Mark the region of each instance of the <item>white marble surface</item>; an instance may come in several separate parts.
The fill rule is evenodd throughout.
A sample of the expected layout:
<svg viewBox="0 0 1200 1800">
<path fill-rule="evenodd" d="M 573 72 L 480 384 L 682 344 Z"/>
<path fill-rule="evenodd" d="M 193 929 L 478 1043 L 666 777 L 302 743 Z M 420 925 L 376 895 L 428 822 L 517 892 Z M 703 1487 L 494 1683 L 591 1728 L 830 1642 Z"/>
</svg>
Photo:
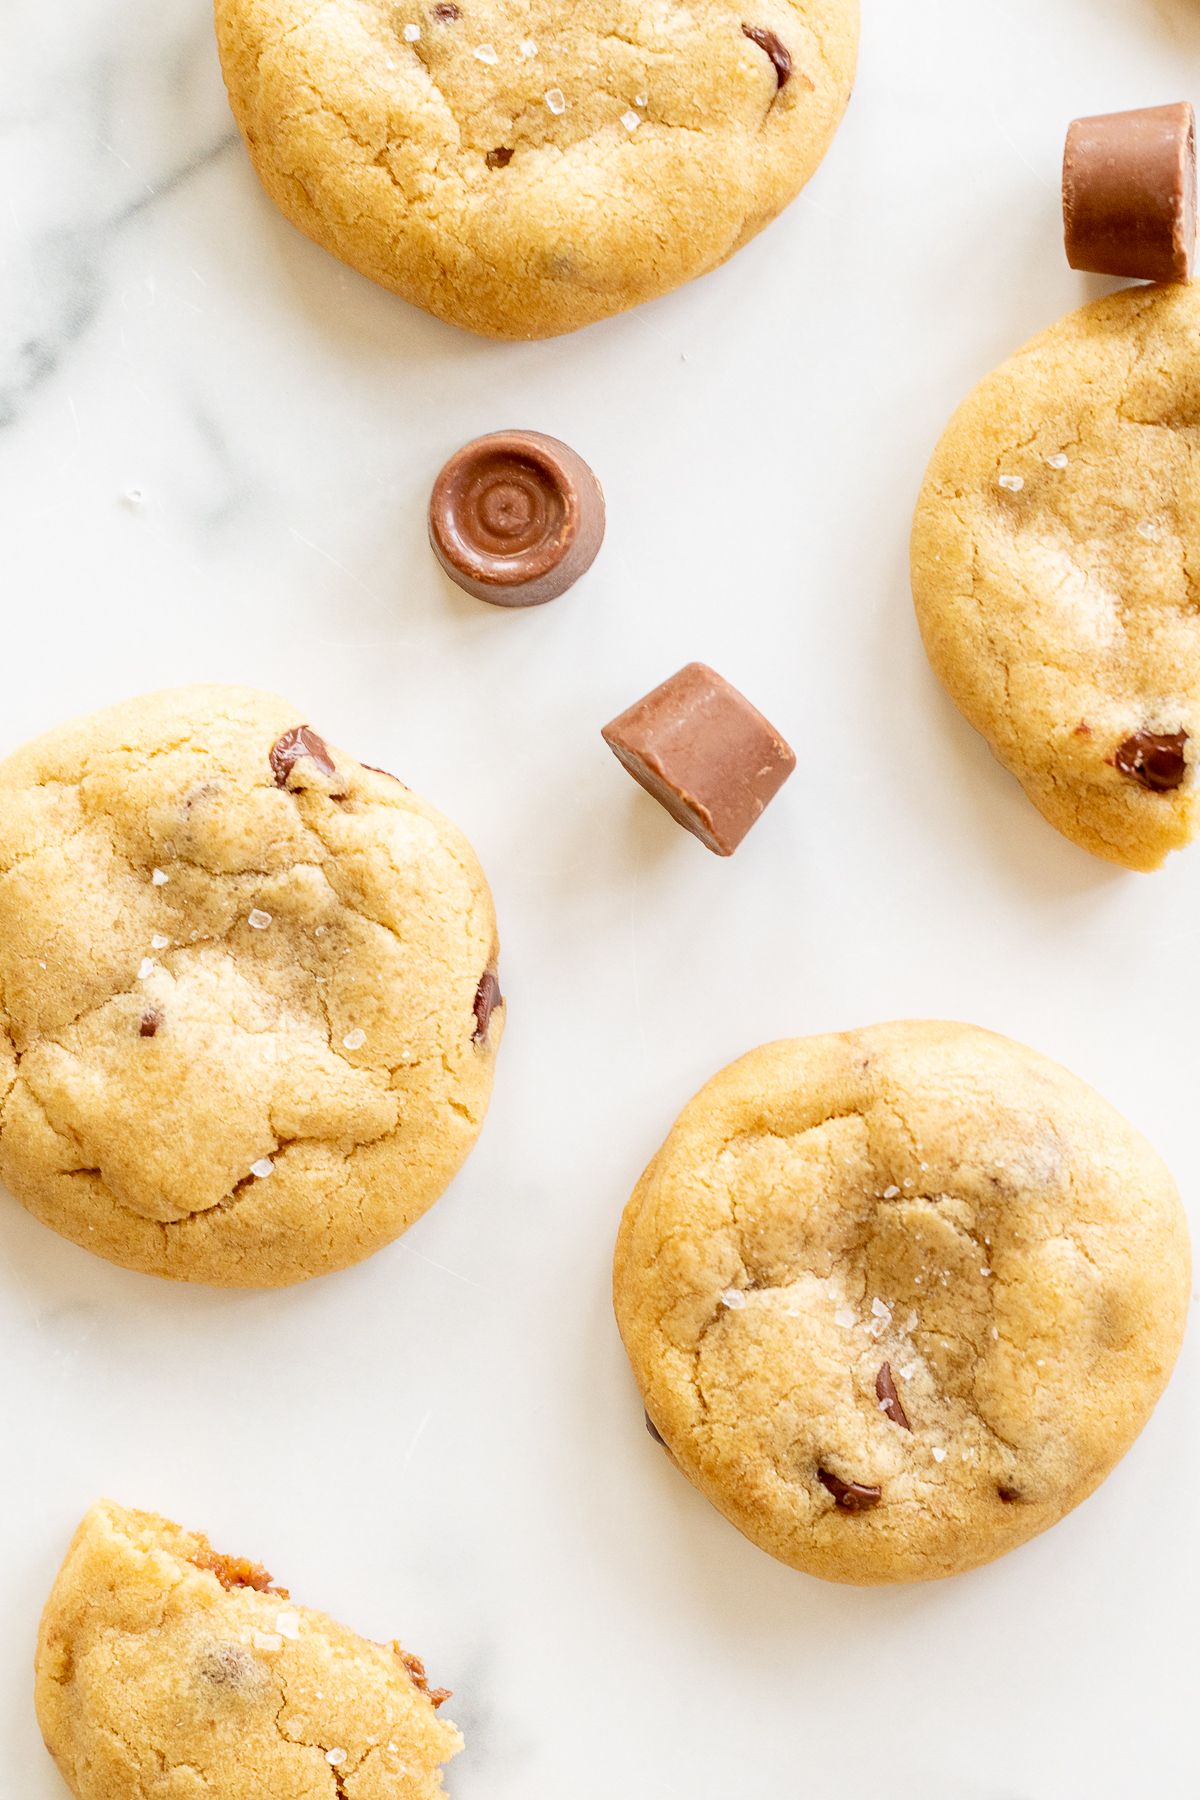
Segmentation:
<svg viewBox="0 0 1200 1800">
<path fill-rule="evenodd" d="M 744 1543 L 672 1471 L 647 1438 L 609 1311 L 608 1260 L 621 1203 L 681 1102 L 721 1062 L 761 1039 L 911 1014 L 972 1018 L 1054 1053 L 1117 1101 L 1164 1151 L 1195 1208 L 1200 848 L 1147 879 L 1092 862 L 1045 826 L 938 691 L 921 656 L 906 589 L 906 528 L 924 460 L 956 400 L 1001 356 L 1098 286 L 1068 272 L 1057 241 L 1057 159 L 1075 113 L 1200 95 L 1200 7 L 1180 0 L 867 0 L 861 80 L 843 134 L 804 199 L 724 272 L 650 308 L 563 342 L 506 348 L 455 334 L 350 275 L 291 231 L 258 192 L 223 103 L 204 0 L 6 0 L 0 13 L 2 750 L 65 716 L 162 683 L 221 678 L 278 686 L 335 739 L 398 771 L 469 830 L 497 889 L 512 1014 L 489 1127 L 463 1178 L 405 1242 L 348 1275 L 263 1297 L 170 1289 L 93 1261 L 0 1200 L 0 1341 L 4 1470 L 0 1706 L 6 1795 L 61 1796 L 31 1715 L 29 1665 L 38 1609 L 75 1519 L 98 1492 L 168 1512 L 274 1567 L 301 1597 L 422 1650 L 470 1739 L 449 1785 L 455 1800 L 781 1800 L 886 1793 L 896 1800 L 1176 1800 L 1195 1794 L 1197 1335 L 1148 1433 L 1099 1495 L 1051 1535 L 984 1572 L 927 1590 L 852 1593 L 789 1574 Z M 555 431 L 590 457 L 609 490 L 611 526 L 601 562 L 573 596 L 526 617 L 485 609 L 446 586 L 423 545 L 423 502 L 442 457 L 472 433 L 509 423 Z M 798 744 L 802 768 L 732 864 L 712 859 L 627 782 L 598 739 L 600 723 L 689 657 L 713 661 Z"/>
</svg>

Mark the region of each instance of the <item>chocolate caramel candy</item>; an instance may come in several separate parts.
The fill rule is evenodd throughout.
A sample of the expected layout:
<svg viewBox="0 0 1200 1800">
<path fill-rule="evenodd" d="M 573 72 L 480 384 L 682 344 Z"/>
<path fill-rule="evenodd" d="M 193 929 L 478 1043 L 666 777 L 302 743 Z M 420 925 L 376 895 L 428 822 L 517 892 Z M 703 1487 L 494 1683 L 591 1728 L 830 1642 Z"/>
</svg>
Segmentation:
<svg viewBox="0 0 1200 1800">
<path fill-rule="evenodd" d="M 534 432 L 506 431 L 471 441 L 453 456 L 437 478 L 430 502 L 429 525 L 432 549 L 450 579 L 473 596 L 500 606 L 523 607 L 542 604 L 560 596 L 588 570 L 600 549 L 605 529 L 605 504 L 601 486 L 587 464 L 564 443 Z"/>
<path fill-rule="evenodd" d="M 1195 118 L 1191 104 L 1183 103 L 1077 119 L 1068 130 L 1063 168 L 1063 203 L 1066 251 L 1072 269 L 1157 282 L 1185 282 L 1191 279 L 1197 235 L 1197 200 Z"/>
<path fill-rule="evenodd" d="M 706 665 L 690 663 L 603 728 L 602 736 L 624 767 L 679 822 L 718 855 L 730 856 L 796 766 L 793 751 L 765 718 L 738 691 Z"/>
</svg>

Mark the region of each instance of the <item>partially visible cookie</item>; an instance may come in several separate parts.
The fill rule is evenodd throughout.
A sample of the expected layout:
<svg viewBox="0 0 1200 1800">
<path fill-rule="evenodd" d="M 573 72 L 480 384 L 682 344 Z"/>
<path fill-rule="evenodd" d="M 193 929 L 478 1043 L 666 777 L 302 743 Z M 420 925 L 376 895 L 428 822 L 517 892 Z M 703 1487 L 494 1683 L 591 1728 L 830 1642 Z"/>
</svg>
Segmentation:
<svg viewBox="0 0 1200 1800">
<path fill-rule="evenodd" d="M 573 330 L 654 297 L 716 267 L 771 220 L 811 177 L 832 138 L 849 96 L 857 54 L 860 0 L 708 0 L 646 4 L 634 0 L 502 0 L 323 0 L 216 0 L 217 35 L 231 104 L 264 187 L 283 212 L 313 240 L 365 275 L 451 323 L 501 338 L 539 338 Z"/>
<path fill-rule="evenodd" d="M 1137 870 L 1153 869 L 1197 831 L 1196 766 L 1200 743 L 1200 288 L 1127 289 L 1076 312 L 1045 332 L 983 382 L 955 415 L 932 459 L 918 506 L 912 540 L 912 579 L 918 617 L 930 661 L 959 706 L 1053 825 L 1092 853 Z"/>
<path fill-rule="evenodd" d="M 786 1564 L 828 1579 L 867 1584 L 945 1577 L 993 1559 L 1051 1526 L 1099 1485 L 1143 1427 L 1178 1355 L 1189 1294 L 1189 1250 L 1185 1219 L 1170 1174 L 1146 1142 L 1086 1084 L 1035 1052 L 971 1026 L 908 1022 L 766 1046 L 722 1071 L 688 1104 L 632 1195 L 620 1229 L 613 1279 L 617 1317 L 652 1427 L 682 1470 L 743 1533 Z"/>
<path fill-rule="evenodd" d="M 75 1800 L 387 1800 L 434 1800 L 443 1793 L 441 1769 L 463 1746 L 458 1730 L 436 1710 L 450 1695 L 429 1688 L 421 1662 L 400 1648 L 367 1641 L 323 1614 L 295 1604 L 261 1566 L 215 1553 L 205 1538 L 157 1517 L 101 1502 L 81 1523 L 44 1610 L 36 1655 L 36 1705 L 43 1736 Z"/>
<path fill-rule="evenodd" d="M 66 1237 L 122 1265 L 174 1278 L 250 1288 L 286 1284 L 354 1263 L 396 1237 L 438 1197 L 472 1148 L 486 1111 L 502 1023 L 495 917 L 485 878 L 461 833 L 402 784 L 327 744 L 288 701 L 242 688 L 198 687 L 149 696 L 59 728 L 0 763 L 0 1178 L 31 1211 Z"/>
</svg>

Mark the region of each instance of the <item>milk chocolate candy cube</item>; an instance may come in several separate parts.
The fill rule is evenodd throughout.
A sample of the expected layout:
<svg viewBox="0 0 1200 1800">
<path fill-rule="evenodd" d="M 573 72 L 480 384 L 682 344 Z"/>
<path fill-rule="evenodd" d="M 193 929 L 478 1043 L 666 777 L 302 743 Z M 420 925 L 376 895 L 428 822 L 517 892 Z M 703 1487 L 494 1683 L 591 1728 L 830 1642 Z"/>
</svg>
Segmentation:
<svg viewBox="0 0 1200 1800">
<path fill-rule="evenodd" d="M 511 608 L 540 605 L 561 595 L 585 573 L 599 552 L 605 529 L 605 502 L 600 484 L 587 464 L 565 444 L 541 433 L 505 430 L 470 442 L 454 455 L 439 474 L 431 496 L 429 519 L 430 542 L 445 572 L 458 586 L 479 599 Z"/>
<path fill-rule="evenodd" d="M 1197 195 L 1194 109 L 1188 102 L 1075 120 L 1068 131 L 1063 168 L 1063 203 L 1066 250 L 1071 267 L 1089 272 L 1157 282 L 1185 282 L 1191 279 L 1197 234 Z"/>
<path fill-rule="evenodd" d="M 692 662 L 604 727 L 602 736 L 629 773 L 682 824 L 718 855 L 730 856 L 795 767 L 795 754 L 768 721 L 732 686 L 706 665 Z"/>
</svg>

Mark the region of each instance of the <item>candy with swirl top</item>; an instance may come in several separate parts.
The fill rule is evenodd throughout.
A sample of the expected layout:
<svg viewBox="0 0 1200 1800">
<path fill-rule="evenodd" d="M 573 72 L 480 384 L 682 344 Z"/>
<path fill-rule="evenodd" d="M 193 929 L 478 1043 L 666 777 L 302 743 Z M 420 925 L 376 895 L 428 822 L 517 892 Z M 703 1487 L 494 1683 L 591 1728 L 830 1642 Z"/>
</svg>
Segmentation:
<svg viewBox="0 0 1200 1800">
<path fill-rule="evenodd" d="M 431 545 L 448 577 L 471 595 L 498 605 L 517 607 L 538 605 L 559 597 L 588 570 L 600 549 L 605 529 L 605 503 L 600 484 L 587 464 L 565 444 L 544 434 L 508 430 L 472 441 L 454 455 L 439 474 L 431 496 L 429 522 Z"/>
</svg>

